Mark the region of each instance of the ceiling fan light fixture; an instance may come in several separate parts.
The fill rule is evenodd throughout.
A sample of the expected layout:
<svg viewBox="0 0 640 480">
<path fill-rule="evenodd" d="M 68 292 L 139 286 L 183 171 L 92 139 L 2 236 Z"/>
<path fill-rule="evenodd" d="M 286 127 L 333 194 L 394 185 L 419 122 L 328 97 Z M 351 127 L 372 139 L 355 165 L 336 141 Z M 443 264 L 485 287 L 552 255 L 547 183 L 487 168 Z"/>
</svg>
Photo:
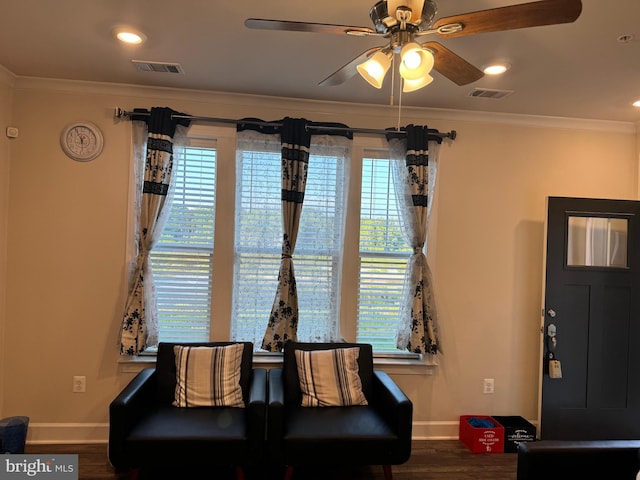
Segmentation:
<svg viewBox="0 0 640 480">
<path fill-rule="evenodd" d="M 375 52 L 382 51 L 394 58 L 405 45 L 424 35 L 435 34 L 448 38 L 550 25 L 573 23 L 582 13 L 582 0 L 539 0 L 444 17 L 434 20 L 437 9 L 436 0 L 377 0 L 369 12 L 375 28 L 312 22 L 291 21 L 275 19 L 247 18 L 244 23 L 246 27 L 254 29 L 301 32 L 340 34 L 385 37 L 388 41 L 387 47 L 380 46 L 367 49 L 321 82 L 322 86 L 341 84 L 358 72 L 374 86 L 380 88 L 383 80 L 380 67 L 373 77 L 366 70 L 366 65 L 356 68 L 367 61 Z M 420 66 L 412 69 L 400 61 L 400 74 L 404 79 L 417 80 L 428 74 L 433 66 L 433 55 L 437 55 L 437 72 L 461 87 L 481 79 L 484 75 L 482 71 L 438 42 L 426 42 L 419 56 Z"/>
<path fill-rule="evenodd" d="M 405 54 L 402 58 L 402 60 L 406 68 L 410 70 L 414 70 L 420 66 L 422 62 L 421 56 L 417 50 L 411 50 Z"/>
<path fill-rule="evenodd" d="M 427 74 L 425 76 L 416 80 L 411 80 L 403 79 L 403 92 L 406 93 L 415 91 L 420 89 L 428 85 L 433 81 L 433 77 Z"/>
<path fill-rule="evenodd" d="M 376 88 L 380 89 L 386 74 L 391 65 L 391 60 L 390 55 L 382 51 L 378 51 L 364 62 L 356 67 L 359 74 L 370 84 Z"/>
<path fill-rule="evenodd" d="M 428 50 L 422 48 L 422 46 L 414 42 L 410 42 L 403 46 L 400 55 L 401 60 L 399 68 L 400 75 L 406 80 L 417 80 L 424 77 L 429 74 L 434 65 L 434 58 L 432 53 Z"/>
<path fill-rule="evenodd" d="M 633 101 L 632 105 L 637 108 L 640 108 L 640 100 L 638 100 L 634 102 Z"/>
</svg>

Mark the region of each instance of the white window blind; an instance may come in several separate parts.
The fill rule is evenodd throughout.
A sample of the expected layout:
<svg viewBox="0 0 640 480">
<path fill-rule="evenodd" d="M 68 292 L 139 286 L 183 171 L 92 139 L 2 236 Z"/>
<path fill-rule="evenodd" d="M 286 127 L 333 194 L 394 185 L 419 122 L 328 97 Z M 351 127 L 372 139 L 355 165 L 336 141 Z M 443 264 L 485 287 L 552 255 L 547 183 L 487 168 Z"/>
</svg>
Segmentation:
<svg viewBox="0 0 640 480">
<path fill-rule="evenodd" d="M 392 176 L 392 166 L 389 158 L 381 158 L 372 151 L 368 151 L 363 159 L 361 197 L 360 234 L 360 275 L 359 286 L 357 338 L 359 342 L 372 343 L 375 353 L 398 353 L 395 340 L 401 304 L 407 260 L 412 251 L 403 238 Z"/>
<path fill-rule="evenodd" d="M 211 147 L 190 146 L 174 149 L 174 179 L 175 183 L 170 212 L 160 239 L 151 253 L 152 266 L 156 289 L 160 341 L 208 341 L 210 337 L 212 260 L 213 254 L 215 214 L 216 150 Z"/>
<path fill-rule="evenodd" d="M 271 311 L 277 288 L 277 277 L 281 259 L 282 236 L 281 189 L 281 157 L 279 136 L 248 135 L 249 139 L 239 136 L 237 156 L 234 294 L 231 334 L 233 340 L 252 341 L 256 349 L 260 348 Z M 306 189 L 293 261 L 297 283 L 299 310 L 298 339 L 302 341 L 327 341 L 338 337 L 338 298 L 343 230 L 344 164 L 349 152 L 344 142 L 333 140 L 330 145 L 320 145 L 315 136 L 311 148 Z"/>
</svg>

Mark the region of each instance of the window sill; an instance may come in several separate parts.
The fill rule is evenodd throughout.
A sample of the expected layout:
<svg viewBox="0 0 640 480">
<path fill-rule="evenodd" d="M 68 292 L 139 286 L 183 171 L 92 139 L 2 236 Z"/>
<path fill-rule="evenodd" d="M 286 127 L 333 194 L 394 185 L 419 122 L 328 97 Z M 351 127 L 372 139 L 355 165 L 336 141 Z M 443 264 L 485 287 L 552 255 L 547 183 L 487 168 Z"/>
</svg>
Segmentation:
<svg viewBox="0 0 640 480">
<path fill-rule="evenodd" d="M 118 360 L 118 370 L 122 373 L 137 373 L 146 368 L 154 368 L 156 364 L 156 354 L 143 354 L 145 355 L 131 356 L 121 356 Z"/>
<path fill-rule="evenodd" d="M 433 375 L 437 364 L 431 363 L 420 357 L 412 357 L 400 355 L 374 355 L 374 368 L 382 370 L 390 374 L 411 375 Z M 254 354 L 254 366 L 262 368 L 277 368 L 282 366 L 282 355 L 278 353 L 266 353 L 260 352 Z"/>
<path fill-rule="evenodd" d="M 434 371 L 438 364 L 430 362 L 424 358 L 399 355 L 374 355 L 374 368 L 382 370 L 393 375 L 433 375 Z M 135 356 L 122 356 L 118 361 L 119 371 L 123 373 L 137 373 L 145 368 L 151 368 L 155 367 L 156 359 L 155 353 L 151 353 Z M 282 354 L 278 353 L 255 352 L 254 355 L 253 367 L 270 369 L 281 367 L 282 363 Z"/>
<path fill-rule="evenodd" d="M 433 375 L 438 363 L 429 362 L 425 357 L 407 358 L 402 358 L 402 356 L 378 356 L 374 355 L 374 368 L 382 370 L 391 375 Z"/>
</svg>

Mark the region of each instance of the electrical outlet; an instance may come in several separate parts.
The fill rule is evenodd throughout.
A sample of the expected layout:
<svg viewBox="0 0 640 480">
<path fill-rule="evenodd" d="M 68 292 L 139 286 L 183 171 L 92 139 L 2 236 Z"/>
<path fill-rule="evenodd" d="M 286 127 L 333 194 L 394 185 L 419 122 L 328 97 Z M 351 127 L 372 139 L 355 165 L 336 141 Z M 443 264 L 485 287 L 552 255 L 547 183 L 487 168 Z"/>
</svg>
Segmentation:
<svg viewBox="0 0 640 480">
<path fill-rule="evenodd" d="M 84 376 L 74 376 L 73 379 L 73 387 L 72 391 L 75 393 L 85 393 L 86 391 L 86 377 Z"/>
<path fill-rule="evenodd" d="M 494 392 L 495 382 L 493 378 L 486 378 L 485 380 L 484 378 L 483 389 L 483 393 L 486 394 L 493 394 Z"/>
</svg>

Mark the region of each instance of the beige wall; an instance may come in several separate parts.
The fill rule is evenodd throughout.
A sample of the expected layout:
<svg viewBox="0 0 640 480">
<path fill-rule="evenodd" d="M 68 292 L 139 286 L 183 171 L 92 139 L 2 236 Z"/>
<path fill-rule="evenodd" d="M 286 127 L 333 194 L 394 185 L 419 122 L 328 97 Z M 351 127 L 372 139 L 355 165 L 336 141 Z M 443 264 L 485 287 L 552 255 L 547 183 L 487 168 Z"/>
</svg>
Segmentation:
<svg viewBox="0 0 640 480">
<path fill-rule="evenodd" d="M 30 441 L 105 440 L 109 402 L 134 374 L 119 367 L 116 341 L 124 293 L 129 173 L 130 125 L 113 119 L 113 108 L 166 106 L 196 115 L 235 118 L 250 116 L 272 120 L 288 115 L 305 117 L 315 121 L 341 121 L 353 126 L 381 128 L 396 124 L 396 109 L 119 86 L 18 79 L 13 90 L 13 108 L 4 107 L 6 94 L 0 82 L 0 119 L 12 111 L 12 123 L 20 129 L 20 137 L 11 143 L 10 170 L 7 166 L 5 139 L 0 139 L 0 170 L 3 192 L 9 172 L 8 209 L 0 196 L 0 235 L 4 221 L 8 223 L 7 241 L 6 312 L 0 319 L 5 337 L 0 375 L 4 377 L 0 415 L 30 415 Z M 462 414 L 518 414 L 536 421 L 539 367 L 539 329 L 542 287 L 545 196 L 635 198 L 638 190 L 638 151 L 635 125 L 444 111 L 405 109 L 402 123 L 427 123 L 441 131 L 458 130 L 458 140 L 443 145 L 429 254 L 435 278 L 444 354 L 432 375 L 393 374 L 415 403 L 416 433 L 431 437 L 457 435 L 457 417 Z M 102 155 L 91 163 L 77 163 L 66 158 L 59 147 L 59 133 L 69 122 L 85 119 L 100 125 L 106 141 Z M 87 376 L 87 394 L 71 392 L 72 375 Z M 495 378 L 495 395 L 482 395 L 482 379 Z"/>
<path fill-rule="evenodd" d="M 9 189 L 9 181 L 10 141 L 5 134 L 0 134 L 0 347 L 4 346 L 6 315 L 6 291 L 4 287 L 7 282 L 6 274 L 7 248 L 6 242 L 7 236 Z M 12 101 L 14 76 L 0 66 L 0 129 L 4 130 L 12 121 Z M 4 355 L 0 352 L 0 393 L 4 392 Z M 4 396 L 0 394 L 0 414 L 3 410 L 3 402 Z"/>
<path fill-rule="evenodd" d="M 636 132 L 636 152 L 639 168 L 640 171 L 640 122 L 636 122 L 635 126 Z M 638 187 L 637 198 L 640 198 L 640 172 L 638 172 L 639 177 L 638 180 L 637 185 Z"/>
<path fill-rule="evenodd" d="M 469 124 L 457 122 L 460 138 L 442 154 L 441 182 L 439 186 L 437 240 L 434 270 L 444 339 L 444 351 L 441 372 L 433 378 L 433 390 L 441 393 L 434 397 L 428 419 L 444 419 L 465 412 L 522 415 L 530 419 L 537 419 L 539 336 L 543 270 L 545 198 L 551 196 L 618 198 L 634 198 L 637 168 L 635 161 L 633 135 L 554 128 Z M 483 378 L 495 378 L 495 395 L 482 395 Z"/>
</svg>

